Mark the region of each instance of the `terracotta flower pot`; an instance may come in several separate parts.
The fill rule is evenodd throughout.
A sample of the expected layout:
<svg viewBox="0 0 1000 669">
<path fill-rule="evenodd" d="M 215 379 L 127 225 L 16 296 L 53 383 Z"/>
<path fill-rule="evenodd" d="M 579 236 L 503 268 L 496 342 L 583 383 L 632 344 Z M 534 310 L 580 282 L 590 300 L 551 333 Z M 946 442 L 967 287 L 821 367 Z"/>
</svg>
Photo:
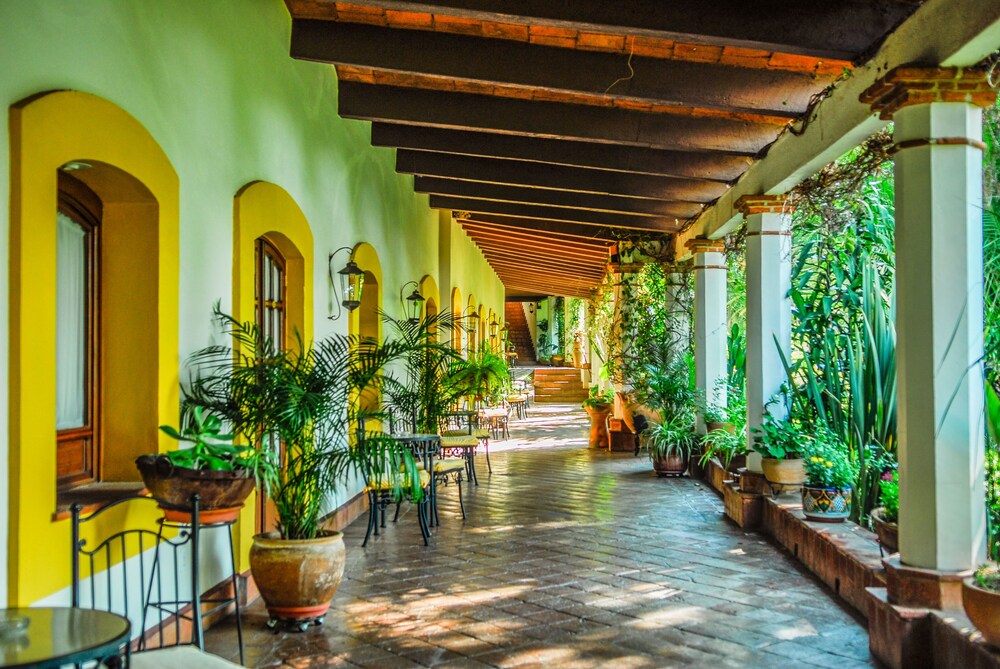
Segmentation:
<svg viewBox="0 0 1000 669">
<path fill-rule="evenodd" d="M 175 467 L 167 457 L 160 455 L 142 455 L 135 461 L 146 488 L 164 510 L 169 520 L 180 522 L 190 521 L 192 495 L 196 493 L 200 496 L 199 505 L 199 519 L 200 523 L 223 522 L 235 519 L 255 484 L 254 478 L 248 471 L 222 471 L 200 470 Z"/>
<path fill-rule="evenodd" d="M 671 476 L 681 476 L 687 471 L 688 459 L 686 455 L 673 452 L 661 458 L 653 458 L 653 469 L 658 477 Z"/>
<path fill-rule="evenodd" d="M 963 607 L 967 616 L 975 626 L 982 634 L 986 642 L 995 647 L 1000 648 L 1000 593 L 984 589 L 976 583 L 974 577 L 963 580 L 962 591 Z"/>
<path fill-rule="evenodd" d="M 798 489 L 806 482 L 806 476 L 804 466 L 804 460 L 800 458 L 794 459 L 787 459 L 763 458 L 761 465 L 765 477 L 774 489 L 781 491 Z"/>
<path fill-rule="evenodd" d="M 735 426 L 730 423 L 726 422 L 716 422 L 706 422 L 706 431 L 710 433 L 717 430 L 725 430 L 731 434 L 735 434 Z"/>
<path fill-rule="evenodd" d="M 563 355 L 557 355 L 552 355 L 551 360 L 552 366 L 557 367 L 562 367 L 564 363 L 565 359 Z"/>
<path fill-rule="evenodd" d="M 589 448 L 609 448 L 609 435 L 607 429 L 607 418 L 611 413 L 612 409 L 611 404 L 603 407 L 584 407 L 591 420 L 591 427 L 589 439 Z"/>
<path fill-rule="evenodd" d="M 898 552 L 898 523 L 885 521 L 883 517 L 884 511 L 883 507 L 878 507 L 871 512 L 871 518 L 881 547 L 886 553 L 891 554 Z"/>
<path fill-rule="evenodd" d="M 273 531 L 254 536 L 249 558 L 253 577 L 268 610 L 271 621 L 286 620 L 302 622 L 319 621 L 326 613 L 343 575 L 346 552 L 341 532 L 335 532 L 309 540 L 282 540 L 278 532 Z"/>
<path fill-rule="evenodd" d="M 850 516 L 852 500 L 852 491 L 850 487 L 843 488 L 803 485 L 802 490 L 802 505 L 804 515 L 810 520 L 822 522 L 841 522 Z"/>
</svg>

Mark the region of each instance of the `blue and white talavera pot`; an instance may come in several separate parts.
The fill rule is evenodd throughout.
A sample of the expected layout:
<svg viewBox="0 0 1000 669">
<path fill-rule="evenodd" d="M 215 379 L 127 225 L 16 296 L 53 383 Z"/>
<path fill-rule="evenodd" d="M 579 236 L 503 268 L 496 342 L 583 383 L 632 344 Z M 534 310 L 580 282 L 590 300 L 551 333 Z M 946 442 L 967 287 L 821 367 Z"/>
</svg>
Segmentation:
<svg viewBox="0 0 1000 669">
<path fill-rule="evenodd" d="M 820 487 L 805 485 L 802 488 L 802 505 L 805 516 L 811 520 L 825 522 L 841 522 L 850 516 L 852 500 L 852 488 Z"/>
</svg>

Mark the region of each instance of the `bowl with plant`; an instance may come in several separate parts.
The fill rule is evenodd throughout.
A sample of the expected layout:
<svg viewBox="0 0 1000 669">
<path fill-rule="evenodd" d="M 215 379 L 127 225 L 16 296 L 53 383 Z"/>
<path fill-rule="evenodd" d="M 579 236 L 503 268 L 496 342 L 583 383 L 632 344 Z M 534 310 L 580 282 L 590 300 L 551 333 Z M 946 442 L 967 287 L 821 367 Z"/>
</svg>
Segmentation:
<svg viewBox="0 0 1000 669">
<path fill-rule="evenodd" d="M 583 401 L 582 405 L 589 415 L 591 422 L 591 427 L 589 441 L 589 448 L 609 448 L 609 437 L 607 429 L 607 419 L 613 409 L 614 393 L 612 387 L 602 391 L 599 385 L 594 385 L 590 388 L 588 397 Z"/>
<path fill-rule="evenodd" d="M 898 520 L 899 494 L 898 471 L 890 471 L 882 474 L 879 482 L 881 506 L 873 509 L 870 515 L 881 549 L 890 554 L 898 552 Z"/>
<path fill-rule="evenodd" d="M 261 452 L 251 447 L 233 445 L 233 434 L 222 434 L 222 422 L 217 416 L 206 413 L 201 406 L 186 407 L 182 419 L 183 426 L 179 429 L 166 425 L 160 426 L 160 430 L 180 443 L 188 443 L 189 447 L 181 448 L 162 454 L 149 454 L 138 457 L 136 464 L 146 488 L 158 502 L 168 521 L 189 522 L 192 511 L 192 495 L 199 494 L 199 521 L 203 523 L 214 522 L 227 522 L 236 518 L 255 484 L 255 480 L 266 473 L 268 462 Z"/>
<path fill-rule="evenodd" d="M 980 567 L 973 576 L 963 581 L 962 594 L 963 607 L 968 618 L 982 634 L 985 641 L 995 647 L 1000 648 L 1000 565 L 989 563 Z"/>
<path fill-rule="evenodd" d="M 802 427 L 792 420 L 776 418 L 765 412 L 765 419 L 760 428 L 755 430 L 753 449 L 762 456 L 761 466 L 765 477 L 774 491 L 792 490 L 800 488 L 806 480 L 806 476 L 803 458 L 805 447 L 810 439 Z"/>
<path fill-rule="evenodd" d="M 646 442 L 654 470 L 658 477 L 669 476 L 681 476 L 687 471 L 688 463 L 692 451 L 700 441 L 695 431 L 693 413 L 678 413 L 659 422 L 655 422 L 646 430 Z"/>
<path fill-rule="evenodd" d="M 852 486 L 857 474 L 856 469 L 849 458 L 846 445 L 828 430 L 821 428 L 811 441 L 807 449 L 804 465 L 806 480 L 802 488 L 802 505 L 805 516 L 811 520 L 823 522 L 841 522 L 850 516 L 852 501 Z"/>
</svg>

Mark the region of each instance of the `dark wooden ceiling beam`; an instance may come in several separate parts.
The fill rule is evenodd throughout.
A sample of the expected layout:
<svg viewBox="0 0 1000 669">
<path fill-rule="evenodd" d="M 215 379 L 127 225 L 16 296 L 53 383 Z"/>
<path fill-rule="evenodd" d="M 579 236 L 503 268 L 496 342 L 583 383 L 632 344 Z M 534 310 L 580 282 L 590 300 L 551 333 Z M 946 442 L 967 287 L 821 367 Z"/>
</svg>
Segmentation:
<svg viewBox="0 0 1000 669">
<path fill-rule="evenodd" d="M 574 272 L 583 275 L 602 274 L 605 263 L 579 263 L 548 256 L 533 256 L 493 249 L 488 252 L 484 250 L 484 256 L 490 261 L 506 262 L 522 268 L 548 268 L 554 271 Z"/>
<path fill-rule="evenodd" d="M 397 151 L 396 170 L 401 173 L 504 185 L 513 185 L 620 196 L 684 202 L 695 205 L 691 210 L 696 213 L 701 210 L 696 204 L 711 202 L 725 192 L 727 185 L 712 181 L 630 174 L 535 163 L 404 150 Z"/>
<path fill-rule="evenodd" d="M 560 233 L 552 230 L 544 230 L 542 234 L 532 229 L 524 229 L 522 219 L 505 219 L 501 217 L 477 216 L 477 220 L 466 218 L 459 218 L 457 222 L 470 234 L 483 234 L 487 236 L 502 235 L 502 239 L 510 239 L 532 243 L 538 242 L 542 246 L 555 245 L 559 248 L 567 247 L 596 254 L 604 255 L 608 253 L 608 249 L 614 246 L 615 241 L 604 236 L 598 235 L 585 239 L 573 234 Z"/>
<path fill-rule="evenodd" d="M 498 229 L 517 229 L 539 233 L 557 233 L 565 236 L 588 240 L 614 241 L 614 236 L 609 228 L 591 225 L 547 220 L 535 220 L 518 217 L 484 213 L 480 212 L 456 217 L 461 219 L 491 226 Z M 663 233 L 666 238 L 670 235 Z"/>
<path fill-rule="evenodd" d="M 608 2 L 604 0 L 579 0 L 572 2 L 554 2 L 550 0 L 445 0 L 425 1 L 389 0 L 365 0 L 359 4 L 400 11 L 442 15 L 496 22 L 649 37 L 722 46 L 737 46 L 823 58 L 852 60 L 868 49 L 915 10 L 915 5 L 891 0 L 830 0 L 826 2 L 811 0 L 715 0 L 709 4 L 701 0 L 633 0 L 629 2 Z"/>
<path fill-rule="evenodd" d="M 569 209 L 539 205 L 529 205 L 431 195 L 429 199 L 430 208 L 496 214 L 525 218 L 568 222 L 587 225 L 669 233 L 676 232 L 683 227 L 683 221 L 676 219 L 658 218 L 620 214 Z"/>
<path fill-rule="evenodd" d="M 648 216 L 663 216 L 687 219 L 700 213 L 701 207 L 697 204 L 594 194 L 537 188 L 473 182 L 442 178 L 417 176 L 414 180 L 414 191 L 421 193 L 527 204 L 541 204 L 560 207 Z"/>
<path fill-rule="evenodd" d="M 642 57 L 629 58 L 626 54 L 576 50 L 501 39 L 331 21 L 296 19 L 292 24 L 291 53 L 294 58 L 402 73 L 522 87 L 540 91 L 604 95 L 660 104 L 672 104 L 736 112 L 760 113 L 793 119 L 806 110 L 811 95 L 836 77 L 828 75 L 819 78 L 809 73 Z M 629 78 L 627 60 L 635 74 Z"/>
<path fill-rule="evenodd" d="M 621 109 L 553 102 L 530 101 L 471 94 L 374 85 L 343 81 L 339 85 L 339 114 L 345 118 L 457 129 L 478 130 L 536 137 L 561 138 L 689 151 L 717 151 L 756 154 L 775 139 L 783 126 L 708 116 L 697 117 L 678 114 L 658 114 Z"/>
<path fill-rule="evenodd" d="M 735 179 L 749 167 L 751 160 L 748 156 L 735 154 L 682 152 L 627 146 L 613 146 L 585 142 L 537 138 L 376 122 L 372 124 L 372 145 L 471 156 L 488 157 L 643 174 L 714 180 L 729 182 Z"/>
<path fill-rule="evenodd" d="M 601 264 L 608 261 L 608 254 L 601 256 L 578 254 L 569 249 L 561 250 L 556 248 L 552 248 L 514 244 L 497 239 L 483 236 L 472 236 L 473 240 L 484 253 L 501 253 L 529 258 L 534 257 L 557 260 L 584 265 Z"/>
</svg>

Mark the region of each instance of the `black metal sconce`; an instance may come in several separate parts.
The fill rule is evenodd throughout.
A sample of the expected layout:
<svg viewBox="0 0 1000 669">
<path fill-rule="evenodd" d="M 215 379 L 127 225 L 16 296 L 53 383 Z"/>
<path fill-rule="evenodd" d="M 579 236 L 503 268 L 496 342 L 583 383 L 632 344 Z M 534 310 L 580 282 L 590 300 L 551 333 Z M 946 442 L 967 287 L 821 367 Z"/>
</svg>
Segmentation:
<svg viewBox="0 0 1000 669">
<path fill-rule="evenodd" d="M 471 305 L 467 308 L 467 312 L 463 316 L 463 320 L 467 319 L 467 322 L 465 326 L 466 331 L 471 335 L 475 335 L 477 332 L 480 318 L 474 307 Z"/>
<path fill-rule="evenodd" d="M 330 320 L 337 320 L 342 314 L 344 309 L 350 312 L 358 308 L 361 303 L 364 280 L 364 272 L 348 255 L 348 260 L 345 266 L 336 272 L 338 279 L 335 284 L 334 277 L 333 263 L 335 255 L 342 251 L 353 252 L 352 247 L 342 247 L 329 254 L 328 261 L 328 271 L 330 283 L 332 285 L 339 285 L 340 297 L 338 312 L 336 316 L 329 316 Z"/>
<path fill-rule="evenodd" d="M 400 303 L 409 323 L 416 324 L 420 322 L 423 305 L 426 299 L 419 293 L 419 284 L 415 281 L 408 281 L 400 288 Z M 409 296 L 404 299 L 403 295 L 405 288 L 412 284 L 414 287 L 413 291 Z"/>
</svg>

